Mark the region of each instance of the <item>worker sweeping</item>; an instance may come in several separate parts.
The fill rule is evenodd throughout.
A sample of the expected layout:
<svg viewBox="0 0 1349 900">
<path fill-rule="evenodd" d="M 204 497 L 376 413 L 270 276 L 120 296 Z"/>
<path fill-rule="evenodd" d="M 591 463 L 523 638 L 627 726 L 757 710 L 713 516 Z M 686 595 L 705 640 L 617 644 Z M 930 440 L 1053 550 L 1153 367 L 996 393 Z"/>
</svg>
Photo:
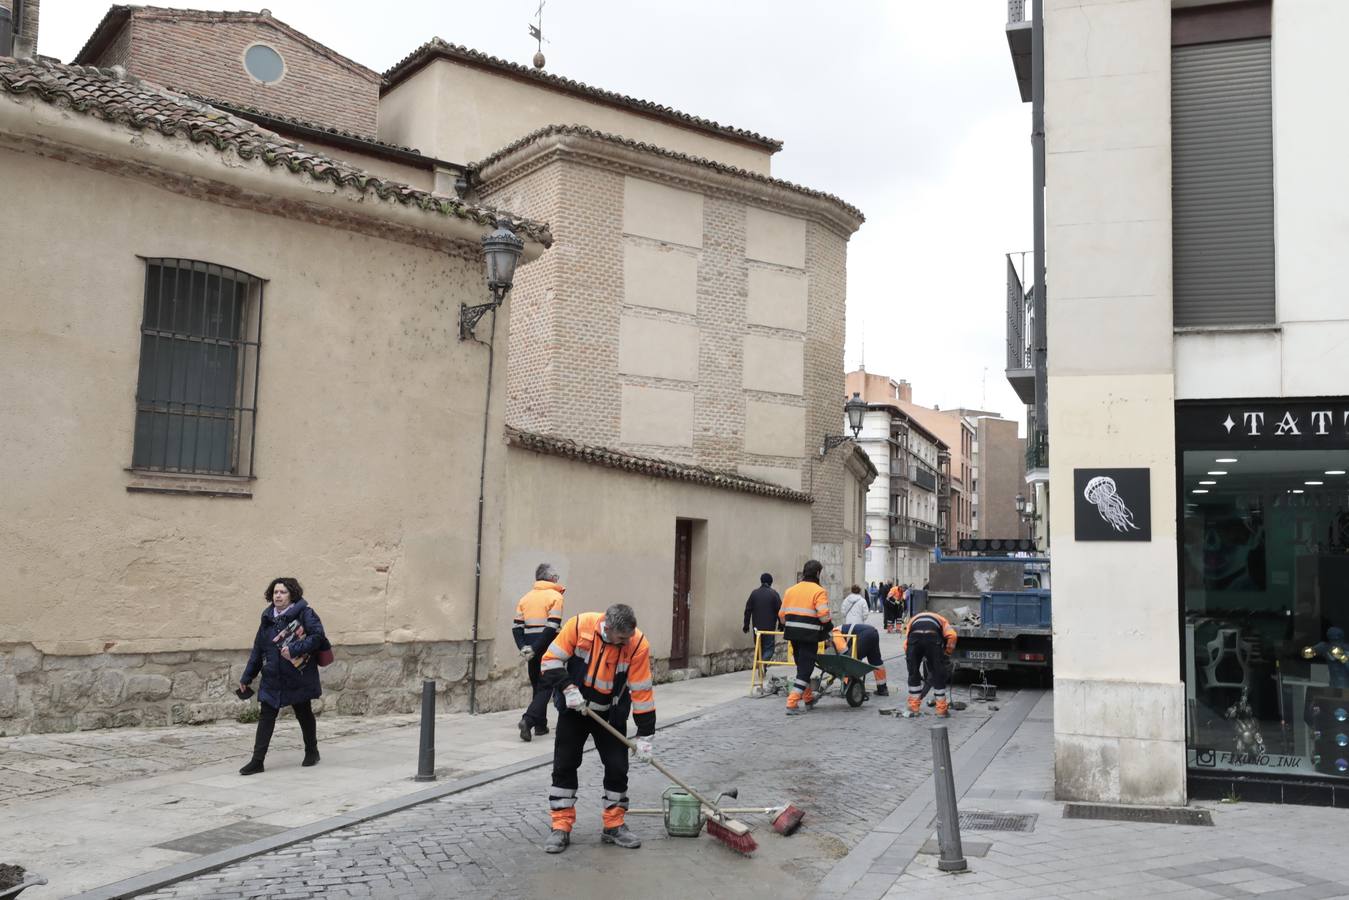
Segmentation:
<svg viewBox="0 0 1349 900">
<path fill-rule="evenodd" d="M 909 619 L 903 643 L 908 671 L 908 687 L 907 710 L 910 715 L 919 715 L 923 689 L 922 666 L 925 661 L 932 681 L 932 689 L 937 717 L 949 717 L 949 705 L 947 697 L 947 670 L 944 657 L 953 653 L 958 637 L 956 630 L 943 616 L 931 611 L 923 611 Z"/>
<path fill-rule="evenodd" d="M 586 705 L 624 735 L 630 710 L 638 728 L 634 752 L 638 759 L 649 763 L 656 719 L 648 641 L 638 627 L 632 607 L 615 603 L 603 613 L 585 612 L 568 620 L 543 655 L 541 666 L 542 681 L 553 689 L 559 713 L 556 729 L 553 772 L 549 797 L 552 831 L 543 848 L 549 853 L 561 853 L 568 847 L 575 818 L 578 771 L 587 737 L 591 737 L 604 767 L 604 801 L 602 842 L 629 849 L 640 847 L 642 842 L 625 824 L 629 757 L 625 743 L 579 710 Z"/>
<path fill-rule="evenodd" d="M 799 715 L 815 701 L 810 682 L 814 671 L 818 644 L 830 634 L 832 621 L 827 592 L 819 582 L 823 566 L 818 560 L 807 560 L 803 567 L 802 580 L 788 589 L 784 596 L 779 614 L 785 639 L 790 643 L 796 665 L 796 677 L 786 702 L 786 714 L 791 716 Z"/>
<path fill-rule="evenodd" d="M 875 688 L 874 693 L 878 696 L 888 696 L 887 676 L 882 655 L 881 656 L 879 631 L 873 626 L 864 623 L 844 625 L 839 631 L 844 635 L 855 635 L 856 658 L 863 659 L 876 668 L 874 672 Z"/>
</svg>

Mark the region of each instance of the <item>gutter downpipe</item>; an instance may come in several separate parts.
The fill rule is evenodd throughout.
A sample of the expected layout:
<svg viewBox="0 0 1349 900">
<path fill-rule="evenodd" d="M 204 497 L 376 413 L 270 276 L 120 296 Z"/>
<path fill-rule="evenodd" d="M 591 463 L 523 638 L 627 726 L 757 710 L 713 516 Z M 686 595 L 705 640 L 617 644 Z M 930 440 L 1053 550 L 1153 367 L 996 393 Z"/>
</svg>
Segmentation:
<svg viewBox="0 0 1349 900">
<path fill-rule="evenodd" d="M 492 321 L 488 344 L 488 362 L 481 455 L 476 534 L 474 599 L 471 638 L 470 682 L 469 709 L 470 714 L 476 714 L 476 694 L 479 635 L 481 568 L 485 498 L 485 471 L 487 459 L 487 445 L 490 426 L 490 401 L 494 360 L 494 348 L 497 319 L 497 308 L 491 310 Z"/>
<path fill-rule="evenodd" d="M 1047 435 L 1047 334 L 1045 280 L 1045 200 L 1046 162 L 1044 108 L 1044 41 L 1043 0 L 1032 0 L 1032 133 L 1031 137 L 1033 156 L 1033 252 L 1034 282 L 1032 307 L 1034 320 L 1033 339 L 1033 361 L 1035 377 L 1035 430 L 1040 435 Z"/>
</svg>

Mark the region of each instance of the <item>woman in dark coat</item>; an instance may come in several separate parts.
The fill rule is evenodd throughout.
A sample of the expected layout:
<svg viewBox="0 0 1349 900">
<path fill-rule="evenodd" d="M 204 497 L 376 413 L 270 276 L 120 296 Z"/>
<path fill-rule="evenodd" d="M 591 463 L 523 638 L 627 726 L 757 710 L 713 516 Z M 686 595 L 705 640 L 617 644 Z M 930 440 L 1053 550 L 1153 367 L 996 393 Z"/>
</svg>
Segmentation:
<svg viewBox="0 0 1349 900">
<path fill-rule="evenodd" d="M 327 645 L 321 621 L 303 597 L 303 590 L 296 578 L 274 578 L 264 594 L 269 604 L 263 611 L 251 653 L 240 684 L 240 691 L 244 693 L 257 675 L 261 673 L 260 712 L 252 759 L 240 771 L 241 776 L 261 773 L 280 708 L 290 705 L 302 731 L 305 750 L 302 766 L 314 766 L 320 758 L 317 746 L 316 721 L 310 702 L 321 695 L 317 653 Z"/>
</svg>

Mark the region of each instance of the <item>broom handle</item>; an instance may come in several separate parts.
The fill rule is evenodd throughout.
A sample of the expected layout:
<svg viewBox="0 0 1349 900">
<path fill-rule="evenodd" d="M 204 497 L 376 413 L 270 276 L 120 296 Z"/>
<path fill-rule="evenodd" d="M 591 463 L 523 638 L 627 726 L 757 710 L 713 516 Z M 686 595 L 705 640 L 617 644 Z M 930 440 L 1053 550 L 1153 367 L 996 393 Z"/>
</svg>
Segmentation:
<svg viewBox="0 0 1349 900">
<path fill-rule="evenodd" d="M 653 758 L 648 762 L 667 778 L 697 800 L 704 806 L 714 811 L 718 816 L 722 815 L 721 810 L 663 766 L 657 759 Z M 607 721 L 586 705 L 579 708 L 590 717 L 631 750 L 636 751 L 636 745 Z"/>
</svg>

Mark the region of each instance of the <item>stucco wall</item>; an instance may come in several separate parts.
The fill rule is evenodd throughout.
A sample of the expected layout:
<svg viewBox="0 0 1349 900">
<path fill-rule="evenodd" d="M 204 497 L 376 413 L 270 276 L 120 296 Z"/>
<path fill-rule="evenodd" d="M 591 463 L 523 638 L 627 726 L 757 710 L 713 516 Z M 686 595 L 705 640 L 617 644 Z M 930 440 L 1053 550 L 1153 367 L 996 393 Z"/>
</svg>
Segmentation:
<svg viewBox="0 0 1349 900">
<path fill-rule="evenodd" d="M 1179 666 L 1174 466 L 1171 282 L 1170 134 L 1171 3 L 1166 0 L 1126 0 L 1109 4 L 1053 6 L 1046 11 L 1047 254 L 1055 267 L 1048 297 L 1050 477 L 1050 523 L 1053 555 L 1056 766 L 1057 792 L 1061 798 L 1174 804 L 1185 801 L 1184 715 Z M 1148 467 L 1151 471 L 1152 541 L 1144 543 L 1076 543 L 1073 528 L 1073 471 L 1074 467 Z M 1140 573 L 1155 589 L 1140 589 Z"/>
<path fill-rule="evenodd" d="M 589 100 L 534 83 L 440 58 L 404 80 L 380 99 L 380 138 L 400 145 L 413 146 L 440 159 L 466 163 L 480 160 L 519 138 L 550 124 L 575 124 L 768 175 L 771 155 L 768 150 L 679 126 L 666 121 Z M 425 123 L 417 124 L 418 116 L 407 113 L 415 104 L 402 97 L 405 92 L 437 98 L 434 106 L 420 105 L 420 116 L 431 122 L 429 133 Z M 399 110 L 386 115 L 386 107 Z M 428 90 L 426 82 L 436 83 Z"/>
<path fill-rule="evenodd" d="M 0 605 L 0 634 L 6 642 L 31 642 L 48 655 L 242 649 L 251 642 L 267 581 L 278 573 L 299 576 L 336 645 L 464 640 L 470 635 L 478 461 L 484 401 L 485 347 L 457 341 L 457 304 L 480 301 L 480 262 L 467 258 L 234 207 L 217 206 L 116 175 L 3 150 L 0 154 L 0 187 L 41 240 L 10 261 L 7 301 L 0 310 L 0 483 L 0 556 L 10 564 Z M 265 279 L 255 464 L 251 500 L 128 492 L 145 267 L 139 256 L 193 258 L 231 266 Z M 501 494 L 503 453 L 499 442 L 489 442 L 488 496 Z M 484 535 L 489 548 L 498 540 L 502 506 L 488 503 Z M 484 595 L 497 595 L 495 555 L 484 555 Z M 506 355 L 499 339 L 497 384 L 504 383 Z M 499 393 L 493 403 L 492 428 L 501 430 Z"/>
<path fill-rule="evenodd" d="M 512 648 L 510 622 L 516 602 L 532 584 L 535 567 L 544 560 L 554 564 L 566 589 L 566 615 L 602 610 L 615 601 L 631 604 L 657 658 L 668 658 L 673 624 L 672 607 L 676 519 L 684 518 L 703 524 L 695 529 L 689 651 L 691 667 L 697 658 L 753 649 L 750 639 L 741 631 L 745 601 L 763 572 L 771 573 L 780 592 L 790 585 L 810 553 L 810 505 L 617 471 L 512 447 L 508 449 L 509 476 L 497 622 L 493 633 L 499 647 Z M 513 653 L 497 653 L 493 667 L 508 671 L 521 666 Z"/>
</svg>

